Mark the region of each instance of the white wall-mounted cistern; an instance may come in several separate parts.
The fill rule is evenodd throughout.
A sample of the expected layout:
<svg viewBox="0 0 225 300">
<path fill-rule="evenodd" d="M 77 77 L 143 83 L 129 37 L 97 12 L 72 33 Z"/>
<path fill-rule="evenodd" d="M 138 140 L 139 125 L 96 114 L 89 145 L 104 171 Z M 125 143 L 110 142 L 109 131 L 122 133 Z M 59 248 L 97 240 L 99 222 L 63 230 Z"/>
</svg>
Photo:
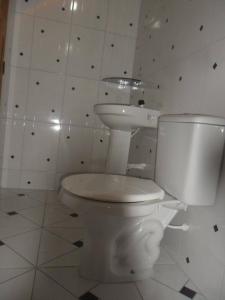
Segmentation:
<svg viewBox="0 0 225 300">
<path fill-rule="evenodd" d="M 127 171 L 128 162 L 128 158 L 132 133 L 139 128 L 157 128 L 158 122 L 158 118 L 160 115 L 160 111 L 145 108 L 128 105 L 118 104 L 96 104 L 94 107 L 94 111 L 105 125 L 110 128 L 110 140 L 107 158 L 106 172 L 112 174 L 118 174 L 125 175 Z"/>
</svg>

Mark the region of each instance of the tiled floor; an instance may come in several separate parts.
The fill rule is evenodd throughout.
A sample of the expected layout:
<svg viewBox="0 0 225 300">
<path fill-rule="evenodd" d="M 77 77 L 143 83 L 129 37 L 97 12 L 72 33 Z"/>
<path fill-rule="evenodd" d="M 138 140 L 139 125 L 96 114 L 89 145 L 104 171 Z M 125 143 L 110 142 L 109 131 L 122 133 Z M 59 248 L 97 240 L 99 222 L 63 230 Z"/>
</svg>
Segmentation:
<svg viewBox="0 0 225 300">
<path fill-rule="evenodd" d="M 76 299 L 87 300 L 101 299 L 106 300 L 178 300 L 192 299 L 197 300 L 206 300 L 200 293 L 196 293 L 196 289 L 189 279 L 177 266 L 162 248 L 160 257 L 155 268 L 154 278 L 135 283 L 113 284 L 105 284 L 80 278 L 78 273 L 79 259 L 82 248 L 82 243 L 84 229 L 77 214 L 58 202 L 55 192 L 1 189 L 0 194 L 0 299 L 9 300 L 72 300 Z"/>
</svg>

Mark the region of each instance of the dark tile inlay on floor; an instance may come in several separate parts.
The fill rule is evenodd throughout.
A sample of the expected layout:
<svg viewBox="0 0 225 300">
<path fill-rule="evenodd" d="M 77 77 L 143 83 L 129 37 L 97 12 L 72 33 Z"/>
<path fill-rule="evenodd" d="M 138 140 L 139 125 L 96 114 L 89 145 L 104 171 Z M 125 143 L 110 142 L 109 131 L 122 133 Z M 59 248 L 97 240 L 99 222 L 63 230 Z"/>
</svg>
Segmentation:
<svg viewBox="0 0 225 300">
<path fill-rule="evenodd" d="M 17 195 L 17 196 L 22 197 L 26 196 L 25 195 L 24 193 L 20 193 L 18 194 Z"/>
<path fill-rule="evenodd" d="M 72 244 L 80 248 L 81 247 L 83 246 L 83 241 L 79 240 L 75 242 Z"/>
<path fill-rule="evenodd" d="M 184 286 L 180 291 L 180 293 L 191 299 L 193 299 L 197 293 L 193 290 L 189 288 Z"/>
<path fill-rule="evenodd" d="M 1 246 L 5 245 L 3 241 L 0 240 L 0 246 Z"/>
<path fill-rule="evenodd" d="M 11 211 L 7 213 L 9 216 L 17 215 L 18 213 L 15 211 Z"/>
<path fill-rule="evenodd" d="M 76 213 L 71 213 L 70 216 L 73 217 L 78 217 L 78 214 Z"/>
<path fill-rule="evenodd" d="M 93 294 L 89 292 L 86 293 L 79 297 L 80 300 L 97 300 L 100 299 Z"/>
</svg>

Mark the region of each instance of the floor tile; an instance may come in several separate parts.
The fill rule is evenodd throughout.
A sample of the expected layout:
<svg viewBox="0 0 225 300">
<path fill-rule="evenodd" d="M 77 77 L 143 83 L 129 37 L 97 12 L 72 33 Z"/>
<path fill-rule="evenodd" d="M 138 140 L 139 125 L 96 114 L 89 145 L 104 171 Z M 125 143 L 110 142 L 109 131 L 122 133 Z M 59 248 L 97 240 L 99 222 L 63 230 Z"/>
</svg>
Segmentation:
<svg viewBox="0 0 225 300">
<path fill-rule="evenodd" d="M 17 196 L 13 198 L 5 198 L 0 200 L 0 210 L 6 212 L 15 211 L 19 212 L 17 211 L 28 208 L 35 207 L 43 205 L 43 203 L 42 202 L 35 199 L 33 199 L 27 196 L 22 197 L 18 196 Z"/>
<path fill-rule="evenodd" d="M 38 262 L 40 264 L 42 264 L 56 257 L 64 254 L 75 249 L 75 247 L 71 243 L 67 242 L 60 238 L 44 230 L 41 237 L 41 241 L 39 253 Z"/>
<path fill-rule="evenodd" d="M 42 265 L 45 267 L 54 267 L 52 266 L 59 267 L 70 267 L 79 266 L 80 264 L 81 250 L 77 249 L 77 250 L 70 252 L 69 253 L 52 260 L 45 264 Z"/>
<path fill-rule="evenodd" d="M 36 264 L 37 262 L 38 253 L 40 241 L 41 234 L 41 230 L 37 230 L 29 232 L 10 238 L 5 239 L 4 242 L 18 253 L 24 257 L 33 264 Z"/>
<path fill-rule="evenodd" d="M 40 207 L 30 208 L 24 210 L 20 210 L 19 213 L 31 221 L 40 226 L 42 225 L 45 211 L 45 207 L 43 206 Z"/>
<path fill-rule="evenodd" d="M 161 247 L 160 251 L 160 255 L 157 261 L 156 260 L 156 264 L 167 264 L 167 265 L 171 264 L 175 264 L 175 263 L 172 259 L 168 254 L 165 249 Z"/>
<path fill-rule="evenodd" d="M 0 212 L 0 239 L 1 239 L 19 234 L 29 231 L 37 229 L 38 227 L 33 223 L 23 217 L 19 215 L 11 216 L 9 216 L 5 214 Z"/>
<path fill-rule="evenodd" d="M 61 208 L 57 205 L 58 206 L 52 205 L 48 205 L 46 208 L 45 212 L 44 221 L 44 226 L 48 226 L 57 222 L 63 221 L 65 220 L 69 217 L 70 211 L 68 211 L 62 207 Z"/>
<path fill-rule="evenodd" d="M 122 300 L 126 299 L 133 300 L 141 300 L 142 298 L 139 293 L 135 285 L 133 284 L 126 284 L 122 283 L 124 284 L 101 284 L 94 288 L 91 292 L 102 300 Z"/>
<path fill-rule="evenodd" d="M 34 271 L 31 271 L 15 278 L 4 283 L 0 284 L 0 299 L 9 300 L 30 300 L 31 298 L 32 288 L 34 276 Z"/>
<path fill-rule="evenodd" d="M 0 271 L 2 267 L 3 268 L 28 268 L 33 266 L 26 260 L 17 254 L 5 245 L 0 247 Z"/>
<path fill-rule="evenodd" d="M 78 269 L 74 267 L 58 268 L 53 267 L 55 268 L 42 268 L 43 271 L 55 280 L 66 289 L 70 291 L 71 293 L 77 297 L 78 297 L 85 293 L 96 286 L 98 282 L 88 280 L 81 278 L 78 274 Z"/>
<path fill-rule="evenodd" d="M 177 265 L 173 265 L 172 264 L 168 265 L 155 265 L 154 268 L 154 273 L 152 277 L 156 280 L 162 283 L 175 290 L 180 291 L 180 290 L 185 284 L 188 280 L 188 277 L 179 269 Z"/>
<path fill-rule="evenodd" d="M 80 217 L 75 218 L 70 216 L 69 217 L 62 221 L 57 222 L 53 224 L 51 224 L 51 227 L 62 227 L 66 228 L 64 227 L 73 228 L 80 228 L 84 227 L 84 226 L 83 222 L 82 222 Z"/>
<path fill-rule="evenodd" d="M 141 295 L 142 295 L 143 299 L 144 300 L 151 300 L 149 299 L 156 300 L 187 300 L 187 298 L 179 293 L 161 284 L 150 279 L 146 279 L 148 280 L 140 281 L 136 283 Z"/>
<path fill-rule="evenodd" d="M 1 267 L 0 272 L 0 284 L 6 282 L 7 281 L 10 279 L 17 277 L 22 274 L 27 272 L 32 269 L 30 268 L 23 268 L 15 269 L 17 268 L 3 269 Z M 0 285 L 0 289 L 1 289 L 1 285 Z M 1 292 L 0 294 L 1 296 Z"/>
<path fill-rule="evenodd" d="M 47 227 L 46 229 L 51 232 L 60 237 L 68 241 L 73 243 L 79 240 L 82 240 L 84 236 L 84 229 L 76 228 L 67 228 L 51 227 Z"/>
<path fill-rule="evenodd" d="M 67 291 L 52 280 L 42 273 L 38 271 L 37 271 L 34 288 L 32 300 L 73 300 L 77 299 Z"/>
<path fill-rule="evenodd" d="M 45 203 L 47 194 L 47 192 L 43 190 L 39 190 L 21 189 L 6 189 L 2 188 L 1 190 L 0 188 L 0 199 L 13 198 L 19 197 L 21 198 L 28 197 L 32 199 L 37 200 L 43 203 Z"/>
</svg>

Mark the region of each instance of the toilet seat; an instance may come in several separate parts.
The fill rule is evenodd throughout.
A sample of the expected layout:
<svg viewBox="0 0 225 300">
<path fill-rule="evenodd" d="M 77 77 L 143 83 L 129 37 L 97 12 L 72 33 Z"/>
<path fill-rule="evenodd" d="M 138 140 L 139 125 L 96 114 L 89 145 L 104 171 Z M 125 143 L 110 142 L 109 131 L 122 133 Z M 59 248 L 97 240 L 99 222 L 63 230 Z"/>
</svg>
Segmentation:
<svg viewBox="0 0 225 300">
<path fill-rule="evenodd" d="M 140 202 L 157 200 L 159 201 L 164 199 L 165 193 L 154 181 L 147 179 L 143 179 L 132 177 L 119 175 L 103 174 L 98 174 L 78 174 L 69 176 L 62 180 L 62 187 L 67 191 L 71 193 L 80 197 L 92 200 L 105 202 L 128 203 L 135 203 Z"/>
</svg>

